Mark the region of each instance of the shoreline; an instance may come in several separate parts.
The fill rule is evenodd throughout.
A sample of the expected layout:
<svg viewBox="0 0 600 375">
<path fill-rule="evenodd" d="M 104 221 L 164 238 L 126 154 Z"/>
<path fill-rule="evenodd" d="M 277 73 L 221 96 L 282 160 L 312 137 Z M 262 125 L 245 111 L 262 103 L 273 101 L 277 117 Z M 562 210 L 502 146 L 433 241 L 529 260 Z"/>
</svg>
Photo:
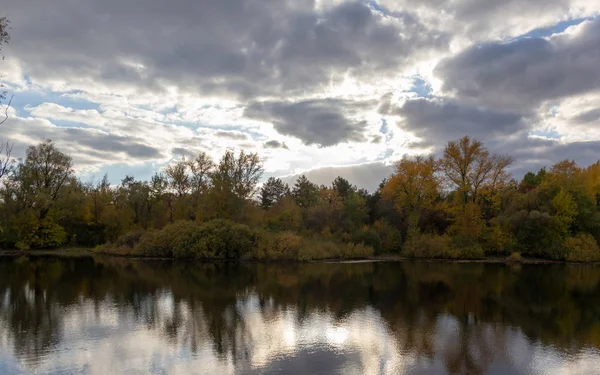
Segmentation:
<svg viewBox="0 0 600 375">
<path fill-rule="evenodd" d="M 248 259 L 231 260 L 223 259 L 193 259 L 197 262 L 225 262 L 230 261 L 234 262 L 281 263 L 356 263 L 379 262 L 400 262 L 413 261 L 437 263 L 467 263 L 502 264 L 508 265 L 531 264 L 575 264 L 600 265 L 600 262 L 581 262 L 554 260 L 535 258 L 522 258 L 517 261 L 508 257 L 503 257 L 495 256 L 476 259 L 455 259 L 433 258 L 411 258 L 394 254 L 384 254 L 366 258 L 348 259 L 321 259 L 304 261 L 290 260 L 270 260 L 266 259 L 262 260 Z M 82 258 L 99 256 L 106 257 L 151 260 L 158 260 L 175 261 L 179 260 L 175 258 L 155 257 L 147 257 L 135 255 L 122 255 L 98 252 L 90 248 L 63 248 L 51 250 L 0 250 L 0 257 L 11 257 L 30 256 L 68 258 Z"/>
</svg>

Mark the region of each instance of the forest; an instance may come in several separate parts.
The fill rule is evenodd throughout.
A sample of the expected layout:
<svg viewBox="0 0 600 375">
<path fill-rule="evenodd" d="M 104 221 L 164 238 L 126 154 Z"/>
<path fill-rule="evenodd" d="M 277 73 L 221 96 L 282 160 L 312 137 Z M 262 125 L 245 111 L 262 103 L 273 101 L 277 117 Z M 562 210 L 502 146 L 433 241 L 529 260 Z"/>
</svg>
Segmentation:
<svg viewBox="0 0 600 375">
<path fill-rule="evenodd" d="M 181 159 L 163 168 L 148 181 L 140 181 L 129 175 L 116 185 L 106 177 L 96 182 L 82 182 L 75 174 L 72 159 L 49 140 L 28 148 L 24 159 L 10 159 L 10 144 L 5 144 L 0 170 L 0 245 L 2 249 L 44 249 L 64 247 L 87 247 L 99 252 L 123 255 L 209 259 L 249 259 L 294 260 L 364 258 L 385 254 L 419 258 L 466 259 L 505 257 L 517 261 L 524 257 L 573 261 L 594 261 L 600 259 L 600 208 L 600 162 L 584 168 L 568 160 L 526 175 L 519 182 L 509 175 L 512 157 L 493 154 L 478 140 L 466 136 L 447 143 L 440 158 L 429 156 L 405 157 L 396 164 L 395 172 L 371 193 L 338 176 L 329 186 L 318 186 L 303 175 L 291 187 L 276 177 L 262 182 L 262 160 L 254 153 L 228 151 L 216 162 L 204 152 L 192 159 Z"/>
</svg>

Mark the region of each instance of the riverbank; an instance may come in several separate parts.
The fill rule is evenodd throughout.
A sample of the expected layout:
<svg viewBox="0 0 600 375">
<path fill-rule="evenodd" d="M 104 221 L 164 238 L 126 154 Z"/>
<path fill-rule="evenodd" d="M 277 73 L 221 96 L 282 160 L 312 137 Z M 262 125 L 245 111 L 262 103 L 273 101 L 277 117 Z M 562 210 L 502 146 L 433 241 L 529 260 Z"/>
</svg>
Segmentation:
<svg viewBox="0 0 600 375">
<path fill-rule="evenodd" d="M 453 259 L 431 258 L 412 258 L 403 256 L 396 254 L 381 254 L 362 258 L 350 259 L 324 259 L 302 260 L 260 259 L 250 259 L 228 260 L 231 261 L 269 263 L 352 263 L 375 262 L 399 262 L 414 261 L 436 263 L 473 263 L 496 264 L 581 264 L 600 265 L 600 262 L 580 262 L 553 260 L 534 258 L 524 258 L 522 257 L 517 260 L 511 256 L 502 257 L 496 256 L 477 259 Z M 176 260 L 176 258 L 170 257 L 142 256 L 135 254 L 124 254 L 108 253 L 97 249 L 87 248 L 59 248 L 61 249 L 41 250 L 0 250 L 0 257 L 16 257 L 20 256 L 78 258 L 99 256 L 119 258 L 141 259 L 154 260 Z M 195 262 L 206 262 L 225 261 L 224 259 L 196 259 Z"/>
<path fill-rule="evenodd" d="M 57 248 L 59 249 L 37 250 L 0 250 L 0 256 L 7 256 L 11 257 L 22 256 L 45 256 L 68 257 L 91 257 L 96 253 L 90 248 Z"/>
</svg>

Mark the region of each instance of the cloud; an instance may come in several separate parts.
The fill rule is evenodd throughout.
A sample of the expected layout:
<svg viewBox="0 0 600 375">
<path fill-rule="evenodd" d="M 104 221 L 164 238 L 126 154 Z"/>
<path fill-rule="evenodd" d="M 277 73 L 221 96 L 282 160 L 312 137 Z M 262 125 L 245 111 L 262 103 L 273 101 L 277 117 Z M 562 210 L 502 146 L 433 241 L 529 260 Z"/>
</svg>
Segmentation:
<svg viewBox="0 0 600 375">
<path fill-rule="evenodd" d="M 450 140 L 467 135 L 483 140 L 500 137 L 527 129 L 527 125 L 523 115 L 514 112 L 504 111 L 482 107 L 478 107 L 451 99 L 435 98 L 431 99 L 419 98 L 406 101 L 400 108 L 390 109 L 389 113 L 401 116 L 403 120 L 399 123 L 402 128 L 411 132 L 422 139 L 425 143 L 439 146 Z"/>
<path fill-rule="evenodd" d="M 533 30 L 555 25 L 560 21 L 592 16 L 600 12 L 600 6 L 597 2 L 585 0 L 507 0 L 500 2 L 476 0 L 456 0 L 452 1 L 438 0 L 425 0 L 417 2 L 406 0 L 379 0 L 378 2 L 392 15 L 402 12 L 406 9 L 410 9 L 419 16 L 423 24 L 437 26 L 444 31 L 451 32 L 456 38 L 463 39 L 463 43 L 470 43 L 474 40 L 495 40 L 518 36 Z"/>
<path fill-rule="evenodd" d="M 248 139 L 248 135 L 244 133 L 231 131 L 218 131 L 214 133 L 216 137 L 227 138 L 233 140 L 246 140 Z"/>
<path fill-rule="evenodd" d="M 150 161 L 163 160 L 166 156 L 159 147 L 147 144 L 144 140 L 131 136 L 122 136 L 91 128 L 58 127 L 46 120 L 38 118 L 22 118 L 15 116 L 10 116 L 10 125 L 5 128 L 3 135 L 15 142 L 14 157 L 23 156 L 27 146 L 37 144 L 46 139 L 51 139 L 64 152 L 73 157 L 78 170 L 94 169 L 101 166 L 120 163 L 125 164 L 138 164 Z"/>
<path fill-rule="evenodd" d="M 388 18 L 361 2 L 344 2 L 326 9 L 320 9 L 310 0 L 266 2 L 257 0 L 210 1 L 181 1 L 175 6 L 167 0 L 148 0 L 142 8 L 117 0 L 82 0 L 75 3 L 67 0 L 58 0 L 50 4 L 33 0 L 11 0 L 3 9 L 13 22 L 13 42 L 7 55 L 20 59 L 24 72 L 33 80 L 73 89 L 121 92 L 134 94 L 149 91 L 164 93 L 174 86 L 180 91 L 245 98 L 261 95 L 302 94 L 309 90 L 329 85 L 333 80 L 342 79 L 348 74 L 360 76 L 399 71 L 416 59 L 448 46 L 450 36 L 424 26 L 414 17 Z"/>
<path fill-rule="evenodd" d="M 273 102 L 251 103 L 246 109 L 244 113 L 246 117 L 271 123 L 279 133 L 296 137 L 300 139 L 307 145 L 332 146 L 342 142 L 364 142 L 366 139 L 363 133 L 367 125 L 366 120 L 356 119 L 356 108 L 369 106 L 365 103 L 355 103 L 332 99 L 314 100 L 296 102 Z"/>
<path fill-rule="evenodd" d="M 534 110 L 544 101 L 555 100 L 600 89 L 600 65 L 598 55 L 598 45 L 600 45 L 600 18 L 593 21 L 586 21 L 569 32 L 558 34 L 546 39 L 542 38 L 523 39 L 508 43 L 496 42 L 473 46 L 460 53 L 441 62 L 435 69 L 435 73 L 444 81 L 442 89 L 462 99 L 486 105 L 521 110 Z"/>
<path fill-rule="evenodd" d="M 394 169 L 393 165 L 380 162 L 367 163 L 349 166 L 342 166 L 338 167 L 334 166 L 315 169 L 294 175 L 281 177 L 284 182 L 286 182 L 292 186 L 300 175 L 305 175 L 311 182 L 321 185 L 330 186 L 334 179 L 338 176 L 344 177 L 359 188 L 364 188 L 372 192 L 376 190 L 383 179 L 387 178 L 393 173 Z"/>
<path fill-rule="evenodd" d="M 283 142 L 280 142 L 276 140 L 271 140 L 267 142 L 264 145 L 265 148 L 273 148 L 275 149 L 280 148 L 284 149 L 289 150 L 288 146 Z"/>
<path fill-rule="evenodd" d="M 446 141 L 468 134 L 499 150 L 516 150 L 524 146 L 523 164 L 553 159 L 552 152 L 576 152 L 566 146 L 571 142 L 600 141 L 600 121 L 598 117 L 600 18 L 582 22 L 576 18 L 600 15 L 600 2 L 584 0 L 508 0 L 502 4 L 480 0 L 366 1 L 342 0 L 284 0 L 178 1 L 176 6 L 167 0 L 147 0 L 142 7 L 118 0 L 56 0 L 51 3 L 32 0 L 8 0 L 2 11 L 10 16 L 12 42 L 4 51 L 8 59 L 2 63 L 7 85 L 15 94 L 14 129 L 1 135 L 16 138 L 21 148 L 51 136 L 86 168 L 137 164 L 154 168 L 174 157 L 191 156 L 204 150 L 217 160 L 226 148 L 245 148 L 262 156 L 269 174 L 278 175 L 333 165 L 355 167 L 375 162 L 388 163 L 406 153 L 437 152 Z M 558 138 L 551 144 L 531 146 L 532 135 Z M 525 152 L 529 146 L 540 150 L 539 154 Z"/>
</svg>

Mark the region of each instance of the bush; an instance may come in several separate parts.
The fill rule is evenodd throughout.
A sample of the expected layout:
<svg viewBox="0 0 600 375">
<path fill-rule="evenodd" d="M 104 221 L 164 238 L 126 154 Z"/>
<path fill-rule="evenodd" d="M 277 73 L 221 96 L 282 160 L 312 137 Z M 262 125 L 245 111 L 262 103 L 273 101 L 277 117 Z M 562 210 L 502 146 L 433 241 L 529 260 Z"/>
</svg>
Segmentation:
<svg viewBox="0 0 600 375">
<path fill-rule="evenodd" d="M 335 243 L 331 240 L 308 239 L 304 241 L 304 243 L 299 252 L 298 256 L 298 260 L 303 261 L 329 259 L 337 259 L 342 258 L 342 249 L 345 245 Z"/>
<path fill-rule="evenodd" d="M 380 253 L 382 246 L 382 242 L 377 232 L 371 229 L 365 229 L 359 230 L 354 232 L 352 236 L 352 242 L 355 244 L 363 244 L 372 247 L 376 253 Z"/>
<path fill-rule="evenodd" d="M 364 243 L 354 244 L 350 243 L 345 245 L 345 247 L 342 251 L 342 257 L 346 259 L 354 259 L 367 258 L 374 255 L 375 251 L 373 247 L 363 244 Z"/>
<path fill-rule="evenodd" d="M 565 246 L 567 255 L 565 260 L 572 261 L 577 261 L 581 262 L 588 261 L 595 261 L 600 260 L 600 249 L 596 241 L 592 235 L 587 233 L 580 233 L 574 237 L 569 237 L 566 241 Z"/>
<path fill-rule="evenodd" d="M 112 245 L 117 248 L 121 247 L 132 248 L 140 241 L 145 232 L 143 231 L 135 231 L 133 232 L 126 233 L 117 238 L 117 239 Z"/>
<path fill-rule="evenodd" d="M 36 218 L 30 215 L 27 215 L 19 219 L 17 241 L 14 246 L 21 250 L 55 248 L 60 246 L 67 242 L 67 234 L 63 227 L 58 224 L 53 222 L 51 218 L 47 218 L 39 222 L 38 222 Z"/>
<path fill-rule="evenodd" d="M 451 238 L 447 235 L 422 234 L 418 234 L 407 240 L 404 247 L 403 252 L 405 256 L 419 258 L 458 258 L 461 253 L 451 246 L 452 242 Z"/>
<path fill-rule="evenodd" d="M 376 221 L 373 225 L 373 230 L 378 233 L 381 240 L 381 246 L 380 253 L 397 253 L 401 251 L 402 247 L 402 236 L 400 231 L 394 226 L 393 226 L 386 221 L 382 219 Z"/>
<path fill-rule="evenodd" d="M 513 262 L 517 263 L 522 261 L 522 257 L 520 252 L 513 252 L 508 258 L 507 256 L 507 261 L 512 262 Z"/>
<path fill-rule="evenodd" d="M 250 257 L 254 259 L 290 260 L 294 260 L 298 259 L 298 255 L 303 244 L 303 239 L 298 235 L 290 232 L 274 233 L 266 231 L 261 231 L 257 237 L 257 243 L 251 253 Z"/>
<path fill-rule="evenodd" d="M 173 257 L 174 253 L 174 244 L 181 238 L 189 236 L 198 226 L 198 225 L 190 221 L 181 220 L 167 226 L 161 230 L 146 232 L 135 246 L 136 252 L 151 257 Z"/>
<path fill-rule="evenodd" d="M 237 224 L 228 220 L 216 219 L 205 223 L 195 228 L 185 236 L 180 236 L 174 241 L 173 252 L 174 256 L 180 258 L 192 257 L 210 259 L 237 259 L 248 254 L 252 251 L 256 241 L 256 234 L 247 225 Z"/>
<path fill-rule="evenodd" d="M 461 235 L 459 234 L 452 238 L 452 246 L 455 252 L 459 253 L 459 258 L 464 259 L 475 259 L 484 257 L 485 253 L 480 243 L 474 238 L 468 235 Z"/>
</svg>

